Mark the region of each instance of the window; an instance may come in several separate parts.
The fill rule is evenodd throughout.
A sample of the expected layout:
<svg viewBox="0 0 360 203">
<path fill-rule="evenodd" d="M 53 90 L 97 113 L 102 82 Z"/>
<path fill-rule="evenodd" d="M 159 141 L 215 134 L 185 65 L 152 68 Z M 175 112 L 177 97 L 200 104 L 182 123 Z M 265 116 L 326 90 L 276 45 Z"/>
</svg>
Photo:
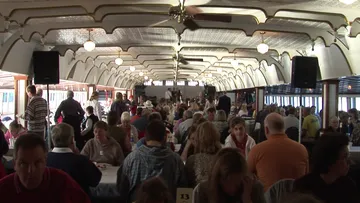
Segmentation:
<svg viewBox="0 0 360 203">
<path fill-rule="evenodd" d="M 174 85 L 174 81 L 166 81 L 165 85 L 168 86 L 173 86 Z"/>
<path fill-rule="evenodd" d="M 154 86 L 163 86 L 163 81 L 153 81 Z"/>
<path fill-rule="evenodd" d="M 286 106 L 290 105 L 290 100 L 288 96 L 287 95 L 284 99 L 284 105 Z"/>
<path fill-rule="evenodd" d="M 204 86 L 204 83 L 201 81 L 199 81 L 199 86 Z"/>
<path fill-rule="evenodd" d="M 152 86 L 151 81 L 148 81 L 144 82 L 144 85 L 147 86 L 151 86 L 151 84 Z"/>
<path fill-rule="evenodd" d="M 185 86 L 185 81 L 178 81 L 177 84 L 179 86 Z"/>
<path fill-rule="evenodd" d="M 197 86 L 198 84 L 198 82 L 196 81 L 189 81 L 188 84 L 188 86 Z"/>
</svg>

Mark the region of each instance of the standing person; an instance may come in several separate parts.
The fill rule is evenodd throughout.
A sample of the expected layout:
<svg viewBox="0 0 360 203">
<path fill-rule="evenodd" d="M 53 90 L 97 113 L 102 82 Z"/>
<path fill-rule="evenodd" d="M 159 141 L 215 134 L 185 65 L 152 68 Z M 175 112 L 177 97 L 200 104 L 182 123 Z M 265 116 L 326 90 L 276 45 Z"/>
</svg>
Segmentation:
<svg viewBox="0 0 360 203">
<path fill-rule="evenodd" d="M 54 120 L 56 124 L 58 120 L 58 119 L 62 114 L 63 118 L 62 122 L 66 123 L 72 126 L 74 130 L 75 138 L 75 139 L 80 150 L 82 149 L 84 141 L 81 138 L 81 127 L 80 129 L 82 119 L 83 119 L 85 113 L 80 104 L 80 103 L 73 99 L 74 95 L 74 91 L 68 91 L 67 94 L 67 99 L 61 102 L 55 113 Z"/>
<path fill-rule="evenodd" d="M 317 133 L 320 128 L 320 124 L 318 118 L 313 114 L 311 114 L 311 108 L 305 107 L 303 113 L 304 111 L 304 120 L 302 126 L 302 133 L 305 138 L 315 139 Z"/>
<path fill-rule="evenodd" d="M 167 88 L 169 89 L 165 92 L 165 96 L 166 102 L 168 105 L 170 102 L 171 100 L 172 102 L 172 95 L 171 88 Z"/>
<path fill-rule="evenodd" d="M 283 117 L 277 113 L 270 113 L 265 119 L 264 123 L 265 127 L 265 133 L 267 140 L 255 145 L 250 151 L 248 155 L 248 163 L 249 171 L 253 173 L 257 176 L 264 186 L 265 191 L 276 182 L 283 179 L 293 179 L 300 178 L 308 172 L 309 164 L 308 157 L 308 153 L 305 147 L 301 144 L 289 139 L 285 133 Z"/>
<path fill-rule="evenodd" d="M 1 202 L 10 202 L 14 203 L 27 202 L 48 203 L 52 202 L 71 203 L 89 203 L 91 202 L 88 196 L 74 180 L 66 173 L 60 170 L 46 167 L 46 161 L 47 151 L 44 139 L 36 134 L 28 134 L 19 137 L 15 142 L 14 153 L 14 166 L 16 172 L 11 174 L 0 180 Z"/>
<path fill-rule="evenodd" d="M 27 94 L 30 99 L 28 104 L 26 108 L 25 115 L 19 116 L 27 121 L 28 121 L 28 130 L 29 132 L 37 134 L 44 138 L 45 134 L 46 119 L 48 111 L 48 105 L 46 100 L 41 97 L 37 95 L 36 88 L 34 85 L 29 85 L 26 90 Z"/>
<path fill-rule="evenodd" d="M 227 116 L 229 115 L 231 107 L 231 100 L 226 94 L 226 92 L 225 92 L 222 94 L 224 95 L 219 98 L 218 107 L 217 105 L 218 109 L 219 110 L 223 110 L 225 111 Z"/>
<path fill-rule="evenodd" d="M 89 101 L 86 102 L 86 106 L 92 106 L 94 109 L 94 115 L 98 117 L 99 120 L 102 120 L 102 109 L 100 104 L 98 100 L 99 98 L 99 93 L 95 91 L 94 91 L 91 96 Z"/>
<path fill-rule="evenodd" d="M 205 109 L 206 110 L 210 108 L 215 108 L 216 107 L 214 99 L 212 96 L 209 96 L 205 104 L 204 110 Z"/>
<path fill-rule="evenodd" d="M 123 96 L 122 93 L 118 92 L 116 94 L 116 100 L 112 103 L 111 107 L 111 111 L 113 111 L 117 113 L 118 117 L 120 118 L 123 112 L 128 111 L 128 107 L 126 105 L 123 100 Z M 119 123 L 121 123 L 121 120 L 119 119 Z"/>
</svg>

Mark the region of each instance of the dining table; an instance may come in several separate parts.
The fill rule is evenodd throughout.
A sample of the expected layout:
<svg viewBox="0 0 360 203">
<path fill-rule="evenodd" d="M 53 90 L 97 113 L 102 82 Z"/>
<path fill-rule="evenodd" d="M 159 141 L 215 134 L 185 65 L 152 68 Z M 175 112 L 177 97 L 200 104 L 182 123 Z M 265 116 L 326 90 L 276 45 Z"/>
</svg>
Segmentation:
<svg viewBox="0 0 360 203">
<path fill-rule="evenodd" d="M 102 177 L 98 186 L 90 188 L 92 196 L 95 197 L 115 198 L 121 197 L 117 189 L 116 184 L 117 176 L 117 172 L 119 168 L 118 166 L 104 165 L 106 166 L 105 168 L 101 167 L 99 167 L 102 173 Z"/>
</svg>

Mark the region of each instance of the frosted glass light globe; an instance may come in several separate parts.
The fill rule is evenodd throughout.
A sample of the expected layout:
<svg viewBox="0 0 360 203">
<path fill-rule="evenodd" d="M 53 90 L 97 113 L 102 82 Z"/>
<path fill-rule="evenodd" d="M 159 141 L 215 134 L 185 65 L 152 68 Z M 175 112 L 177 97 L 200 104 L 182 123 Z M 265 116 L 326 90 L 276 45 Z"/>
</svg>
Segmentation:
<svg viewBox="0 0 360 203">
<path fill-rule="evenodd" d="M 90 40 L 89 40 L 85 42 L 84 45 L 84 49 L 89 52 L 93 51 L 94 50 L 96 46 L 94 42 Z"/>
</svg>

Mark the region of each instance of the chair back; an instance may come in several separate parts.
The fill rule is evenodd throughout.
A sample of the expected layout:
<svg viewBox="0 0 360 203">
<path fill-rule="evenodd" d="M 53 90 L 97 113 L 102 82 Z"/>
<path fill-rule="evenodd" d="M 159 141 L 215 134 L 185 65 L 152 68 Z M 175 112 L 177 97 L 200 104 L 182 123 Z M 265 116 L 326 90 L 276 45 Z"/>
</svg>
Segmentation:
<svg viewBox="0 0 360 203">
<path fill-rule="evenodd" d="M 282 199 L 283 198 L 288 194 L 292 192 L 293 189 L 294 179 L 284 179 L 279 181 L 274 184 L 265 192 L 264 196 L 267 203 L 280 203 Z"/>
</svg>

